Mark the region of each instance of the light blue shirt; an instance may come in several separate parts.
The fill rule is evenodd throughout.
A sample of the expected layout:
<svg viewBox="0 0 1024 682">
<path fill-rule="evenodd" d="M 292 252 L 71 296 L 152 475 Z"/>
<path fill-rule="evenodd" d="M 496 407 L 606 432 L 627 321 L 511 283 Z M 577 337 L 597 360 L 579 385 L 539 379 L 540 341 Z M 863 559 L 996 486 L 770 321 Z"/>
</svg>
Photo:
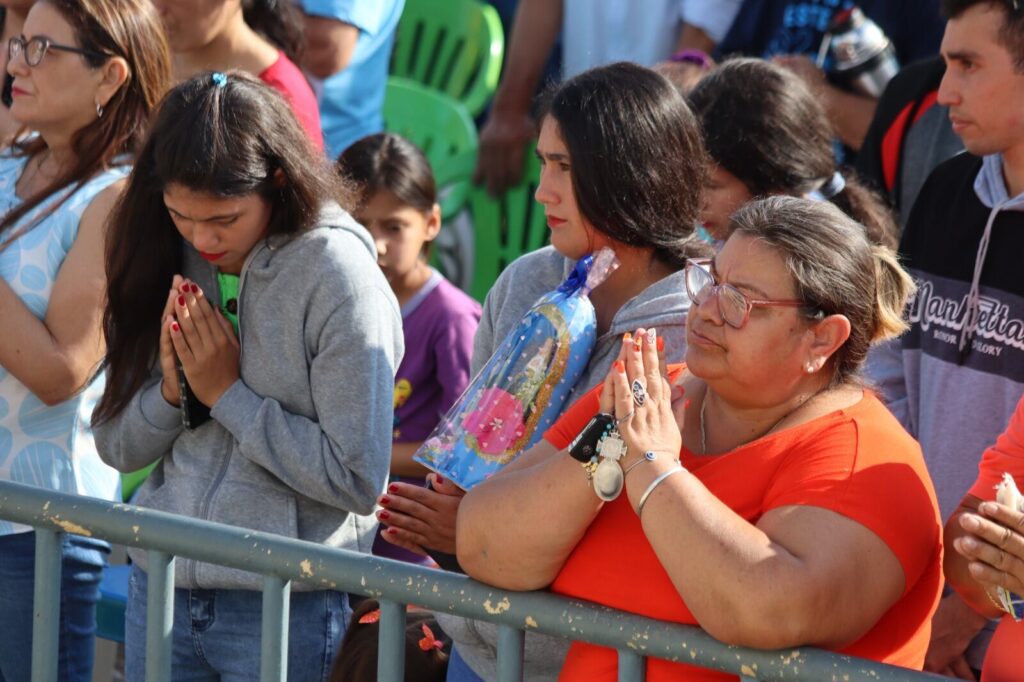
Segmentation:
<svg viewBox="0 0 1024 682">
<path fill-rule="evenodd" d="M 357 139 L 383 131 L 382 108 L 394 34 L 404 6 L 404 0 L 301 0 L 303 9 L 308 14 L 337 20 L 359 28 L 359 35 L 353 55 L 347 67 L 338 73 L 324 80 L 317 89 L 321 120 L 327 151 L 331 158 L 335 158 Z"/>
<path fill-rule="evenodd" d="M 98 458 L 90 426 L 91 412 L 104 388 L 102 373 L 84 391 L 56 406 L 47 406 L 5 368 L 0 367 L 0 479 L 58 491 L 112 500 L 118 491 L 118 473 Z M 5 244 L 10 236 L 26 225 L 35 225 L 0 252 L 0 275 L 30 311 L 40 319 L 45 317 L 51 293 L 60 268 L 75 240 L 83 212 L 97 194 L 119 179 L 127 176 L 129 168 L 122 167 L 103 172 L 87 182 L 37 223 L 38 216 L 43 215 L 69 193 L 67 189 L 45 201 L 0 237 L 0 244 Z M 21 202 L 15 194 L 15 184 L 25 166 L 27 158 L 15 158 L 7 150 L 0 155 L 0 216 Z M 0 535 L 28 531 L 32 528 L 0 520 Z"/>
</svg>

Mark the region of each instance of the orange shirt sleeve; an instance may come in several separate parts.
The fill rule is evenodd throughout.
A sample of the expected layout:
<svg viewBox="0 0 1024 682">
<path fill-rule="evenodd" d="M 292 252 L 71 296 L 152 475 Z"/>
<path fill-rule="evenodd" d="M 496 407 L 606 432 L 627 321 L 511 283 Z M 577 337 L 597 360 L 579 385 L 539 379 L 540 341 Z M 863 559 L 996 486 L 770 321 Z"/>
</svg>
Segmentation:
<svg viewBox="0 0 1024 682">
<path fill-rule="evenodd" d="M 1010 473 L 1014 478 L 1019 488 L 1024 489 L 1024 396 L 1018 403 L 1007 428 L 999 437 L 994 445 L 986 450 L 979 464 L 979 476 L 968 493 L 982 500 L 995 500 L 995 487 L 1001 480 L 1004 473 Z"/>
<path fill-rule="evenodd" d="M 809 434 L 792 448 L 766 495 L 764 510 L 792 505 L 815 506 L 839 513 L 867 528 L 886 543 L 903 566 L 907 587 L 913 586 L 932 561 L 940 541 L 942 529 L 933 489 L 919 447 L 874 397 L 865 397 L 871 404 L 858 410 L 857 416 L 838 420 L 823 431 Z"/>
<path fill-rule="evenodd" d="M 544 439 L 561 451 L 566 449 L 572 441 L 583 429 L 590 420 L 599 410 L 599 399 L 602 386 L 599 385 L 578 399 L 544 434 Z"/>
</svg>

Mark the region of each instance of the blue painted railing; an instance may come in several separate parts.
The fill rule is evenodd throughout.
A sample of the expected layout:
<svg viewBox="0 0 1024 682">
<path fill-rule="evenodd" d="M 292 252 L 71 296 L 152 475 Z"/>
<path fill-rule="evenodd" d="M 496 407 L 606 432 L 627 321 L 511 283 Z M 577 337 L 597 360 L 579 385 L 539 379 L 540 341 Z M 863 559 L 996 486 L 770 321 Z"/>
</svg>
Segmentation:
<svg viewBox="0 0 1024 682">
<path fill-rule="evenodd" d="M 654 657 L 726 671 L 747 679 L 768 681 L 921 682 L 945 678 L 814 649 L 769 652 L 724 645 L 697 628 L 657 621 L 541 592 L 502 591 L 459 575 L 230 526 L 0 481 L 0 518 L 33 526 L 37 533 L 32 665 L 32 682 L 55 682 L 56 674 L 60 577 L 60 532 L 81 534 L 148 550 L 148 564 L 146 681 L 161 682 L 171 679 L 170 655 L 175 556 L 182 556 L 264 575 L 262 623 L 261 681 L 285 681 L 290 581 L 312 581 L 332 589 L 374 597 L 381 602 L 378 680 L 399 682 L 403 679 L 406 603 L 496 623 L 499 627 L 498 665 L 500 682 L 521 682 L 524 631 L 544 633 L 616 649 L 619 654 L 619 681 L 642 682 L 645 657 Z"/>
</svg>

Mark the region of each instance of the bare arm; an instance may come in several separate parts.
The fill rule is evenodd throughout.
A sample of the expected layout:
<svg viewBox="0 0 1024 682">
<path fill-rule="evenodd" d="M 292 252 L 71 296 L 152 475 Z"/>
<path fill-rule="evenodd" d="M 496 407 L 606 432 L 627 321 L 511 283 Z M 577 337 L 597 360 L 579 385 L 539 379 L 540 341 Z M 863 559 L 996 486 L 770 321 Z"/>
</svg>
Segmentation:
<svg viewBox="0 0 1024 682">
<path fill-rule="evenodd" d="M 5 333 L 0 336 L 0 363 L 47 405 L 54 405 L 66 400 L 82 389 L 93 375 L 104 354 L 101 323 L 105 292 L 104 245 L 107 218 L 125 183 L 121 181 L 112 185 L 95 197 L 83 213 L 77 236 L 60 269 L 53 286 L 45 318 L 41 321 L 24 304 L 6 282 L 0 280 L 0 319 L 4 320 Z"/>
<path fill-rule="evenodd" d="M 413 461 L 412 457 L 422 445 L 422 441 L 417 442 L 411 442 L 393 443 L 391 457 L 390 473 L 393 475 L 421 478 L 425 476 L 428 472 L 427 468 L 417 462 Z"/>
<path fill-rule="evenodd" d="M 309 73 L 319 78 L 327 78 L 347 68 L 354 52 L 359 35 L 359 30 L 356 26 L 331 18 L 306 14 L 304 22 L 304 33 L 306 41 L 304 56 L 304 66 Z"/>
<path fill-rule="evenodd" d="M 518 182 L 522 172 L 525 144 L 535 136 L 535 126 L 530 116 L 530 107 L 533 94 L 539 82 L 544 65 L 551 51 L 563 22 L 563 8 L 561 0 L 520 0 L 511 31 L 511 38 L 502 78 L 495 96 L 490 115 L 480 134 L 480 151 L 475 179 L 479 183 L 485 183 L 491 193 L 497 195 Z"/>
</svg>

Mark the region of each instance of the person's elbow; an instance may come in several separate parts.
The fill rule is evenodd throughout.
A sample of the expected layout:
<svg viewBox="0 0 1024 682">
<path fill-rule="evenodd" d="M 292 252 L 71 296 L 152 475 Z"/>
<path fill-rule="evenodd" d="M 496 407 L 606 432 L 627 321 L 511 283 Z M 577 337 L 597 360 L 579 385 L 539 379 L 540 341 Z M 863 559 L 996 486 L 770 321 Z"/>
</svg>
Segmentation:
<svg viewBox="0 0 1024 682">
<path fill-rule="evenodd" d="M 56 361 L 49 363 L 45 373 L 35 378 L 23 382 L 46 407 L 53 407 L 65 402 L 75 396 L 85 388 L 93 377 L 95 368 L 91 366 L 87 367 L 58 358 Z"/>
<path fill-rule="evenodd" d="M 783 598 L 766 600 L 760 604 L 722 603 L 710 617 L 699 619 L 700 626 L 714 638 L 726 644 L 761 650 L 786 649 L 801 646 L 835 647 L 853 641 L 838 633 L 828 632 L 822 626 L 820 614 L 829 612 L 834 605 L 826 592 L 806 587 L 798 593 L 794 592 Z"/>
<path fill-rule="evenodd" d="M 307 16 L 305 24 L 306 43 L 303 58 L 303 65 L 308 73 L 317 78 L 326 79 L 346 69 L 352 60 L 359 34 L 356 27 L 336 20 L 319 17 Z"/>
</svg>

